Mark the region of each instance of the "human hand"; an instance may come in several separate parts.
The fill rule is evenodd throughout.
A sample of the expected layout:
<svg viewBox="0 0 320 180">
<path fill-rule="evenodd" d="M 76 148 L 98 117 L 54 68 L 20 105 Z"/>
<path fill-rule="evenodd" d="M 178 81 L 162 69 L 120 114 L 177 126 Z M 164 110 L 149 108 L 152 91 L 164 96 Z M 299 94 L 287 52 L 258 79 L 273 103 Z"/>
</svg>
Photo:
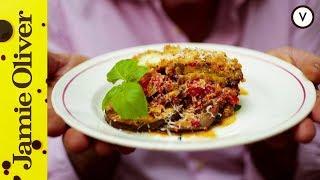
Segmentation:
<svg viewBox="0 0 320 180">
<path fill-rule="evenodd" d="M 60 54 L 49 53 L 48 54 L 48 125 L 48 135 L 52 137 L 63 135 L 63 141 L 65 148 L 72 163 L 74 167 L 77 172 L 81 177 L 85 177 L 89 176 L 94 179 L 95 175 L 97 178 L 106 177 L 100 173 L 109 174 L 105 171 L 109 171 L 108 166 L 112 166 L 109 164 L 115 164 L 114 157 L 110 157 L 116 155 L 117 157 L 119 153 L 124 154 L 128 154 L 134 151 L 134 149 L 108 144 L 98 140 L 92 139 L 78 131 L 74 129 L 67 126 L 64 122 L 55 112 L 52 106 L 51 100 L 51 96 L 52 90 L 55 84 L 59 78 L 72 68 L 81 63 L 85 61 L 87 58 L 83 56 L 78 55 Z M 97 171 L 100 169 L 101 173 Z"/>
<path fill-rule="evenodd" d="M 294 65 L 301 70 L 308 79 L 313 82 L 315 86 L 320 85 L 320 57 L 310 53 L 298 49 L 287 47 L 271 50 L 268 53 Z M 311 141 L 314 137 L 316 133 L 314 121 L 320 123 L 320 91 L 317 90 L 316 102 L 310 115 L 307 117 L 300 123 L 295 127 L 293 129 L 294 140 L 301 143 L 307 143 Z"/>
<path fill-rule="evenodd" d="M 297 157 L 298 143 L 307 143 L 313 140 L 316 133 L 315 122 L 320 122 L 320 91 L 317 89 L 317 99 L 314 107 L 310 115 L 293 128 L 281 134 L 263 141 L 262 141 L 248 145 L 253 162 L 262 175 L 267 179 L 291 179 L 294 175 L 295 169 L 297 162 Z M 284 47 L 268 51 L 269 54 L 277 57 L 294 65 L 302 71 L 306 77 L 316 85 L 320 84 L 320 57 L 315 55 L 298 49 L 288 47 Z"/>
</svg>

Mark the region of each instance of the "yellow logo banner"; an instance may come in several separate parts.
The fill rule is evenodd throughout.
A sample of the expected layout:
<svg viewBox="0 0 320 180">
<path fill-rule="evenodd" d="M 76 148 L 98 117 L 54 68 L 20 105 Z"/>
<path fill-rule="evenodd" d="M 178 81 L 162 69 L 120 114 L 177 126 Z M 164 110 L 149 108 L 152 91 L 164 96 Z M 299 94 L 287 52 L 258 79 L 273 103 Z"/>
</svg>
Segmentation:
<svg viewBox="0 0 320 180">
<path fill-rule="evenodd" d="M 0 114 L 0 162 L 1 166 L 0 177 L 1 180 L 12 179 L 17 180 L 22 179 L 24 180 L 47 179 L 47 98 L 47 87 L 46 83 L 47 71 L 47 1 L 39 0 L 1 0 L 0 13 Z"/>
</svg>

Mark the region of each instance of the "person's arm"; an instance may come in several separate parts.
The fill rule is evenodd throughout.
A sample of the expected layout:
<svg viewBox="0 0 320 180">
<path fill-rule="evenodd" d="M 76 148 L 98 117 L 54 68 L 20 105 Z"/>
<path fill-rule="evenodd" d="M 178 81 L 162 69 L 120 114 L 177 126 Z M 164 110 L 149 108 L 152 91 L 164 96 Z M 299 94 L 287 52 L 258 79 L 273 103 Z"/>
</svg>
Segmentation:
<svg viewBox="0 0 320 180">
<path fill-rule="evenodd" d="M 316 133 L 315 122 L 320 122 L 320 93 L 318 89 L 317 94 L 317 101 L 312 111 L 309 116 L 305 118 L 302 122 L 293 128 L 279 135 L 266 140 L 255 143 L 248 146 L 251 158 L 256 168 L 263 177 L 265 179 L 293 179 L 295 175 L 295 171 L 297 166 L 298 143 L 308 143 L 313 139 Z M 293 48 L 287 47 L 282 47 L 284 48 L 275 49 L 268 52 L 268 53 L 292 64 L 299 68 L 304 73 L 306 77 L 316 85 L 320 84 L 320 57 L 308 52 Z"/>
</svg>

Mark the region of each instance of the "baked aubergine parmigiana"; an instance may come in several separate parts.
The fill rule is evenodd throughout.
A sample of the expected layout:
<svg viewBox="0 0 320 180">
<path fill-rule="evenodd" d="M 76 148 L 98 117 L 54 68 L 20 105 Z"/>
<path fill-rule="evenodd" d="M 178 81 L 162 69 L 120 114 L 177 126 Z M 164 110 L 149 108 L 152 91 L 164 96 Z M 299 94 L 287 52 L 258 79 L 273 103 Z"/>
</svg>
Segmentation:
<svg viewBox="0 0 320 180">
<path fill-rule="evenodd" d="M 138 65 L 147 66 L 147 71 L 138 81 L 144 93 L 147 103 L 147 113 L 145 116 L 133 119 L 122 118 L 115 110 L 111 102 L 105 107 L 106 121 L 112 126 L 116 128 L 133 131 L 167 131 L 179 133 L 184 132 L 208 130 L 211 126 L 220 122 L 225 118 L 231 116 L 239 106 L 239 94 L 240 92 L 238 84 L 244 80 L 240 65 L 237 59 L 229 59 L 224 52 L 199 49 L 182 48 L 178 46 L 170 45 L 166 45 L 162 51 L 149 50 L 133 57 L 133 61 L 137 61 Z"/>
</svg>

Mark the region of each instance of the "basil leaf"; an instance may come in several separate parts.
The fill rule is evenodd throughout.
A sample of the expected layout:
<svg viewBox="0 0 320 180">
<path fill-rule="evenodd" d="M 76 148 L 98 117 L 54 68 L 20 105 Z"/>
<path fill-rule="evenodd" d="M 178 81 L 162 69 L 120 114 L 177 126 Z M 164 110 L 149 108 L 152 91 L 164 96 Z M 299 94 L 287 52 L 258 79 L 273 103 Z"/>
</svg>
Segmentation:
<svg viewBox="0 0 320 180">
<path fill-rule="evenodd" d="M 144 66 L 139 66 L 137 60 L 130 59 L 126 59 L 118 62 L 111 70 L 107 75 L 107 81 L 114 83 L 119 80 L 123 80 L 122 84 L 114 87 L 107 93 L 103 100 L 102 105 L 103 110 L 109 103 L 118 115 L 119 114 L 122 119 L 136 119 L 140 117 L 148 115 L 148 104 L 144 93 L 142 88 L 138 82 L 141 78 L 148 70 L 148 68 Z"/>
<path fill-rule="evenodd" d="M 115 65 L 107 75 L 107 80 L 110 82 L 114 83 L 118 80 L 128 80 L 132 71 L 132 69 L 135 69 L 137 65 L 137 62 L 133 60 L 127 59 L 126 60 L 122 60 L 115 64 Z"/>
<path fill-rule="evenodd" d="M 122 119 L 136 119 L 140 117 L 145 116 L 148 114 L 147 101 L 142 88 L 141 87 L 137 82 L 124 82 L 119 86 L 119 90 L 114 91 L 112 98 L 111 97 L 110 102 L 114 110 L 119 114 Z"/>
<path fill-rule="evenodd" d="M 147 67 L 143 66 L 138 66 L 138 62 L 136 60 L 130 59 L 124 59 L 126 60 L 122 60 L 117 63 L 116 64 L 107 75 L 107 80 L 110 82 L 114 83 L 119 80 L 130 81 L 138 81 L 147 71 Z"/>
<path fill-rule="evenodd" d="M 104 110 L 106 106 L 110 103 L 111 99 L 120 89 L 119 85 L 117 86 L 115 86 L 107 92 L 103 100 L 102 105 L 102 109 Z"/>
<path fill-rule="evenodd" d="M 144 66 L 137 66 L 133 73 L 130 75 L 129 80 L 130 81 L 132 82 L 139 81 L 144 74 L 148 71 L 148 68 Z"/>
</svg>

